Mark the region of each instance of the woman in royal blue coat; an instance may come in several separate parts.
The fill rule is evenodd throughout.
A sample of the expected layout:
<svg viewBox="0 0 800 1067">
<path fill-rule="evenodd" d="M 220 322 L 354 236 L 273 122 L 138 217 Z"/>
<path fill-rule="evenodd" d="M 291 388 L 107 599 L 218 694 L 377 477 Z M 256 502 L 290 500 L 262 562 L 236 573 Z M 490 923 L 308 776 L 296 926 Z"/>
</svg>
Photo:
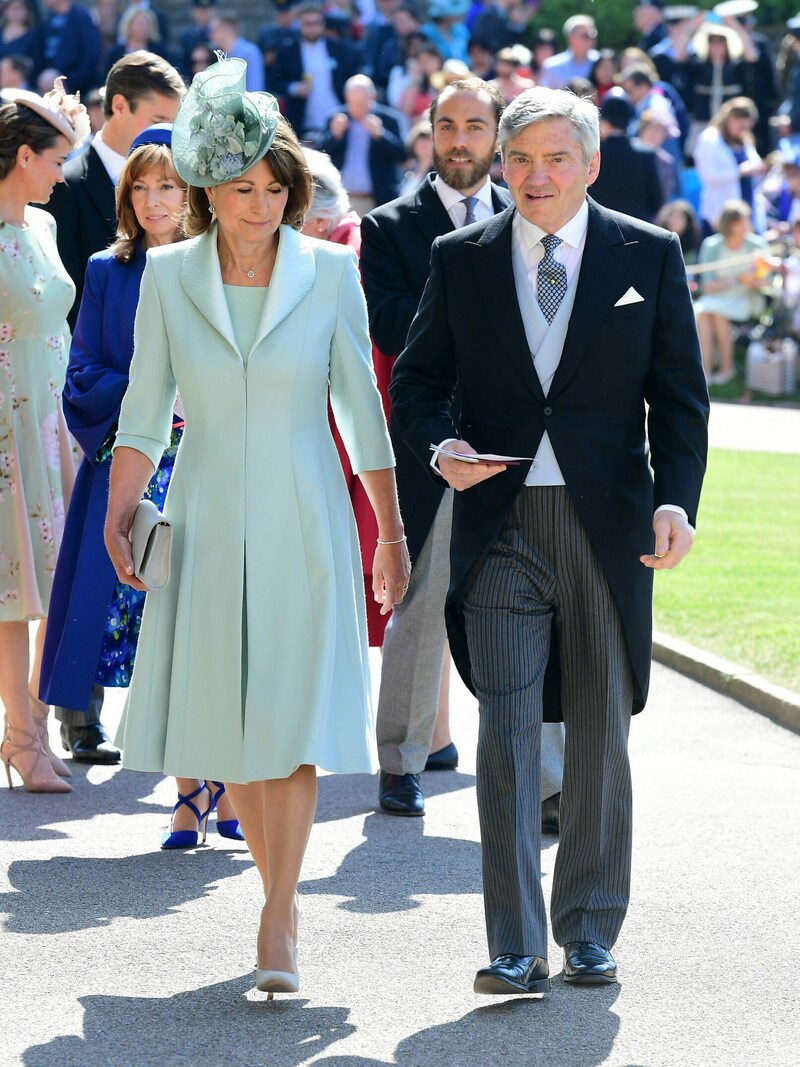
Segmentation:
<svg viewBox="0 0 800 1067">
<path fill-rule="evenodd" d="M 171 126 L 163 125 L 147 129 L 134 140 L 117 188 L 118 240 L 108 249 L 90 257 L 62 398 L 67 424 L 84 452 L 69 509 L 55 577 L 44 651 L 40 693 L 45 702 L 75 709 L 88 709 L 94 686 L 128 687 L 132 673 L 145 594 L 119 582 L 104 546 L 103 531 L 108 497 L 111 454 L 121 403 L 128 385 L 135 318 L 147 249 L 177 241 L 187 188 L 173 168 L 170 146 Z M 171 828 L 162 841 L 163 847 L 189 847 L 195 844 L 217 800 L 221 809 L 217 827 L 224 835 L 242 839 L 237 822 L 218 784 L 178 779 L 179 800 Z M 182 431 L 182 420 L 176 414 L 171 442 L 144 495 L 162 509 Z"/>
</svg>

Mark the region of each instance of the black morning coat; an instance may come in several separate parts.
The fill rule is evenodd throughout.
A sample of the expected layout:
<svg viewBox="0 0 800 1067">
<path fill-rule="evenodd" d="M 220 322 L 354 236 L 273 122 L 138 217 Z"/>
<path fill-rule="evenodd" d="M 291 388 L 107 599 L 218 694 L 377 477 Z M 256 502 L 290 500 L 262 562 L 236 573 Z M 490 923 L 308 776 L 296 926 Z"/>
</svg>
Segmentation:
<svg viewBox="0 0 800 1067">
<path fill-rule="evenodd" d="M 390 391 L 393 415 L 406 443 L 432 478 L 429 445 L 451 437 L 462 437 L 478 451 L 534 457 L 546 428 L 572 501 L 600 561 L 620 612 L 635 683 L 633 712 L 643 708 L 648 691 L 652 640 L 652 572 L 638 558 L 654 550 L 653 511 L 662 503 L 682 506 L 694 526 L 706 461 L 708 400 L 693 312 L 680 246 L 674 234 L 603 208 L 589 199 L 589 220 L 574 306 L 560 362 L 546 398 L 533 365 L 516 296 L 511 253 L 513 208 L 493 218 L 438 239 L 433 247 L 431 276 L 409 335 L 408 345 L 396 363 Z M 465 683 L 472 684 L 462 616 L 462 602 L 528 473 L 524 463 L 455 495 L 451 560 L 451 585 L 446 612 L 452 654 Z M 553 647 L 545 700 L 545 718 L 560 718 L 556 641 Z M 461 392 L 460 433 L 449 414 L 449 401 L 457 382 Z M 616 306 L 631 287 L 643 299 Z"/>
</svg>

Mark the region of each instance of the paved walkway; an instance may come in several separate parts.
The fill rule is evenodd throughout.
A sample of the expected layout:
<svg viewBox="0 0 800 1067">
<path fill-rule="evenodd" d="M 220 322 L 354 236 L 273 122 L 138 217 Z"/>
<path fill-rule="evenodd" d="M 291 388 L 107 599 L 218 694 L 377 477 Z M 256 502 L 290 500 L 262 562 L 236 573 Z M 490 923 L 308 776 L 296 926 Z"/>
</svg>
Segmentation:
<svg viewBox="0 0 800 1067">
<path fill-rule="evenodd" d="M 800 453 L 800 408 L 787 408 L 712 402 L 712 407 L 709 428 L 711 447 L 741 450 L 789 453 Z"/>
<path fill-rule="evenodd" d="M 616 950 L 622 978 L 618 987 L 571 989 L 560 980 L 560 951 L 551 943 L 552 994 L 546 998 L 477 998 L 470 992 L 474 970 L 485 962 L 474 771 L 477 718 L 473 698 L 455 681 L 453 728 L 463 758 L 458 772 L 423 776 L 429 810 L 425 820 L 389 818 L 374 811 L 377 779 L 366 776 L 324 777 L 302 885 L 301 994 L 269 1003 L 251 987 L 259 884 L 247 851 L 211 835 L 207 846 L 189 853 L 162 853 L 157 846 L 174 798 L 170 781 L 113 768 L 76 769 L 75 792 L 61 799 L 0 788 L 0 1067 L 196 1067 L 321 1064 L 337 1067 L 395 1064 L 428 1067 L 795 1067 L 800 1043 L 800 972 L 797 965 L 797 872 L 800 867 L 800 738 L 732 700 L 656 664 L 650 702 L 631 730 L 635 807 L 633 903 Z M 714 404 L 712 439 L 715 446 L 757 448 L 760 440 L 794 452 L 800 435 L 800 413 Z M 545 892 L 549 892 L 556 847 L 544 849 Z M 109 726 L 120 711 L 119 693 L 109 700 Z"/>
<path fill-rule="evenodd" d="M 35 1067 L 289 1067 L 310 1063 L 339 1067 L 395 1064 L 424 1067 L 795 1067 L 800 1039 L 800 973 L 797 966 L 797 872 L 800 867 L 800 737 L 694 682 L 656 665 L 649 708 L 634 720 L 631 740 L 635 801 L 633 904 L 616 950 L 622 979 L 618 986 L 590 989 L 567 988 L 557 976 L 548 998 L 477 998 L 470 989 L 474 970 L 485 961 L 474 772 L 476 717 L 473 699 L 457 686 L 453 726 L 463 758 L 458 772 L 424 775 L 429 810 L 425 820 L 392 818 L 374 812 L 377 779 L 366 776 L 321 778 L 319 809 L 302 881 L 301 994 L 269 1003 L 251 987 L 259 886 L 247 852 L 210 834 L 210 845 L 191 853 L 160 853 L 157 844 L 173 799 L 171 784 L 154 776 L 101 768 L 78 772 L 75 793 L 60 799 L 0 789 L 1 1065 Z M 545 889 L 548 893 L 556 847 L 544 849 Z M 551 971 L 561 970 L 559 950 L 551 944 Z"/>
</svg>

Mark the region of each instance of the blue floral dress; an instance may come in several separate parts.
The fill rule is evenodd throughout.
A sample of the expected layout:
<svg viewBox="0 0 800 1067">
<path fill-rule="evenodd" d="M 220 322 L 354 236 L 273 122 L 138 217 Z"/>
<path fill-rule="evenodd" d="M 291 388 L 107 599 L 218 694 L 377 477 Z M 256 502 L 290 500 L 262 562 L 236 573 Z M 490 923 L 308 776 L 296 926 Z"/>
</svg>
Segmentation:
<svg viewBox="0 0 800 1067">
<path fill-rule="evenodd" d="M 139 633 L 146 594 L 117 580 L 107 615 L 95 681 L 99 684 L 110 687 L 128 687 L 134 665 Z M 164 453 L 160 464 L 143 496 L 151 500 L 159 510 L 163 509 L 183 429 L 182 425 L 174 425 L 169 446 Z M 98 459 L 110 462 L 113 441 L 104 447 Z"/>
</svg>

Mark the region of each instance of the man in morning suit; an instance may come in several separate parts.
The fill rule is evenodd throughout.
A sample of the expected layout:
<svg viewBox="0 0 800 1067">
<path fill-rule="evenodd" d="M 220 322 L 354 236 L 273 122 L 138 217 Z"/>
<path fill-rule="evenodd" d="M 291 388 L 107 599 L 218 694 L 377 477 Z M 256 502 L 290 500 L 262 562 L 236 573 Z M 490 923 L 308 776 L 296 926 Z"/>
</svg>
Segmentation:
<svg viewBox="0 0 800 1067">
<path fill-rule="evenodd" d="M 370 212 L 362 221 L 361 270 L 374 342 L 381 351 L 393 357 L 401 352 L 430 272 L 430 249 L 435 238 L 474 220 L 488 219 L 511 204 L 507 191 L 489 181 L 489 173 L 497 150 L 497 126 L 505 103 L 497 89 L 479 78 L 468 78 L 447 86 L 430 108 L 435 175 L 430 175 L 417 191 Z M 449 579 L 449 546 L 453 491 L 430 479 L 403 442 L 393 419 L 389 420 L 396 455 L 398 492 L 414 567 L 404 603 L 394 610 L 385 633 L 377 718 L 378 753 L 381 768 L 379 798 L 381 809 L 391 815 L 423 816 L 424 798 L 418 775 L 426 766 L 436 719 L 445 646 L 444 605 Z M 549 724 L 542 739 L 542 819 L 545 832 L 558 832 L 558 801 L 563 763 L 563 729 L 560 724 Z M 458 756 L 453 745 L 432 756 L 432 765 L 455 766 Z"/>
<path fill-rule="evenodd" d="M 177 70 L 161 57 L 145 51 L 135 51 L 117 60 L 108 73 L 104 103 L 105 121 L 89 146 L 64 166 L 64 182 L 56 187 L 47 208 L 57 221 L 57 242 L 62 261 L 76 285 L 76 300 L 68 317 L 70 328 L 74 329 L 83 288 L 86 265 L 91 254 L 106 248 L 116 236 L 115 186 L 133 139 L 144 129 L 156 123 L 172 122 L 186 88 Z M 60 720 L 62 742 L 75 760 L 91 763 L 117 763 L 120 756 L 100 721 L 103 696 L 103 687 L 95 684 L 89 708 L 68 708 L 55 705 L 55 717 Z M 41 698 L 52 703 L 44 691 Z"/>
<path fill-rule="evenodd" d="M 64 182 L 57 186 L 48 204 L 48 211 L 56 218 L 58 248 L 63 263 L 76 285 L 76 298 L 68 318 L 71 329 L 75 326 L 88 259 L 95 252 L 105 249 L 116 237 L 115 186 L 133 138 L 148 126 L 173 120 L 186 88 L 177 70 L 161 57 L 147 51 L 135 51 L 121 58 L 111 67 L 105 83 L 104 124 L 87 147 L 64 166 Z"/>
<path fill-rule="evenodd" d="M 547 923 L 542 892 L 538 819 L 531 817 L 538 791 L 540 722 L 563 714 L 566 732 L 560 842 L 553 877 L 551 916 L 554 940 L 564 949 L 564 981 L 591 985 L 617 981 L 612 949 L 627 911 L 631 862 L 631 789 L 627 742 L 630 718 L 646 701 L 651 657 L 652 571 L 676 566 L 689 550 L 705 467 L 708 403 L 692 306 L 679 244 L 673 234 L 596 205 L 586 194 L 600 167 L 598 117 L 595 105 L 564 91 L 534 88 L 516 97 L 503 114 L 499 130 L 504 172 L 515 206 L 499 216 L 437 239 L 432 250 L 431 276 L 390 387 L 394 418 L 421 464 L 456 490 L 447 617 L 453 659 L 480 701 L 477 783 L 489 964 L 475 976 L 476 993 L 544 993 L 549 987 Z M 493 453 L 534 459 L 506 465 L 438 457 L 438 471 L 430 467 L 432 442 L 462 454 Z M 455 386 L 462 394 L 459 426 L 449 416 Z"/>
</svg>

